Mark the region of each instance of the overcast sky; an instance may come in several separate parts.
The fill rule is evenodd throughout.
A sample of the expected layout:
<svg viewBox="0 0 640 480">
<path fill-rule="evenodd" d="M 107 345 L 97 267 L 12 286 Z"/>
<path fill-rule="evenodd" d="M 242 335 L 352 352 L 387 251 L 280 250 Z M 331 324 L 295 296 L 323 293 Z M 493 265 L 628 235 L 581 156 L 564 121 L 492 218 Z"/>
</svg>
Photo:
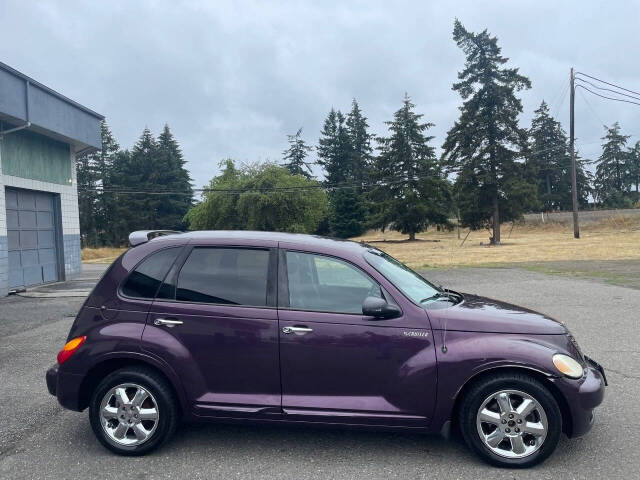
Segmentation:
<svg viewBox="0 0 640 480">
<path fill-rule="evenodd" d="M 439 147 L 458 114 L 459 96 L 450 89 L 465 59 L 451 38 L 454 17 L 458 17 L 469 30 L 487 29 L 498 38 L 504 55 L 532 81 L 532 89 L 521 94 L 525 108 L 520 123 L 528 127 L 533 110 L 545 99 L 568 131 L 568 82 L 570 66 L 640 92 L 640 2 L 490 1 L 353 2 L 343 1 L 291 2 L 199 1 L 48 1 L 0 0 L 0 60 L 63 94 L 105 115 L 121 147 L 131 147 L 146 125 L 156 134 L 168 122 L 182 147 L 196 187 L 202 186 L 216 173 L 219 160 L 229 157 L 242 161 L 280 160 L 287 136 L 303 126 L 306 141 L 315 146 L 322 123 L 331 106 L 346 111 L 355 96 L 368 119 L 374 133 L 385 134 L 384 123 L 400 106 L 405 90 L 428 121 L 433 122 L 434 145 Z M 610 102 L 589 95 L 587 104 L 578 90 L 576 108 L 578 147 L 586 157 L 598 157 L 603 126 L 618 120 L 633 142 L 640 140 L 640 106 Z"/>
</svg>

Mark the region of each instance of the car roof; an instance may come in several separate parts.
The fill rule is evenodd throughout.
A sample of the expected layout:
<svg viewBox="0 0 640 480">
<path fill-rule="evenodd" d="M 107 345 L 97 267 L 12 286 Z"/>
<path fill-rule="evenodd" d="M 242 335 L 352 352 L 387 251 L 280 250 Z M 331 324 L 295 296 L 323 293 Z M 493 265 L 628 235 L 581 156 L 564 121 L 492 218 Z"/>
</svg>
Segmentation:
<svg viewBox="0 0 640 480">
<path fill-rule="evenodd" d="M 210 231 L 193 231 L 177 234 L 172 234 L 154 238 L 149 242 L 158 243 L 169 242 L 174 243 L 179 239 L 189 243 L 203 242 L 208 243 L 227 243 L 237 241 L 246 244 L 254 243 L 258 245 L 274 242 L 283 243 L 293 247 L 326 250 L 358 251 L 362 253 L 361 251 L 376 248 L 363 242 L 357 242 L 343 239 L 306 234 L 279 232 L 257 231 L 227 230 L 212 230 Z"/>
</svg>

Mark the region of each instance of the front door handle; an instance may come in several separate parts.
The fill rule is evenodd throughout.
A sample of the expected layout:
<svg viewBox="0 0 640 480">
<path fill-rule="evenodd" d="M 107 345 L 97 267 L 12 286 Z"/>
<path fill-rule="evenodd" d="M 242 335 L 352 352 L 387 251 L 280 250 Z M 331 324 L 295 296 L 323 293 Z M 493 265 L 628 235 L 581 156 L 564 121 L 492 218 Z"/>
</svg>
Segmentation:
<svg viewBox="0 0 640 480">
<path fill-rule="evenodd" d="M 170 319 L 158 318 L 154 320 L 154 325 L 159 326 L 166 326 L 170 328 L 172 328 L 175 326 L 184 324 L 183 323 L 183 321 L 174 319 Z"/>
<path fill-rule="evenodd" d="M 309 333 L 314 331 L 312 330 L 314 329 L 303 326 L 294 326 L 290 327 L 283 327 L 281 331 L 285 334 L 289 334 L 293 333 L 298 334 L 304 334 Z"/>
</svg>

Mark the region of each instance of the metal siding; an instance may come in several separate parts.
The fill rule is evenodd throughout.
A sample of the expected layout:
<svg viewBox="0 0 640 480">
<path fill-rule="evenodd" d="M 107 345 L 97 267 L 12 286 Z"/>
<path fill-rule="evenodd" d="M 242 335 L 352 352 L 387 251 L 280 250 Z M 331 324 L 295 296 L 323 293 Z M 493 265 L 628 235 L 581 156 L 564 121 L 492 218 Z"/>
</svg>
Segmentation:
<svg viewBox="0 0 640 480">
<path fill-rule="evenodd" d="M 32 84 L 29 89 L 30 111 L 30 121 L 34 124 L 80 142 L 97 148 L 101 147 L 101 136 L 100 119 L 56 97 Z"/>
<path fill-rule="evenodd" d="M 56 227 L 53 221 L 55 210 L 55 197 L 52 193 L 6 188 L 8 248 L 9 287 L 29 286 L 58 280 L 59 267 L 55 241 Z"/>
<path fill-rule="evenodd" d="M 26 130 L 22 130 L 4 136 L 0 144 L 1 151 L 2 169 L 2 174 L 65 185 L 69 185 L 72 177 L 70 150 L 69 145 Z"/>
<path fill-rule="evenodd" d="M 0 111 L 6 114 L 19 119 L 26 120 L 26 85 L 25 81 L 1 69 L 0 70 Z"/>
</svg>

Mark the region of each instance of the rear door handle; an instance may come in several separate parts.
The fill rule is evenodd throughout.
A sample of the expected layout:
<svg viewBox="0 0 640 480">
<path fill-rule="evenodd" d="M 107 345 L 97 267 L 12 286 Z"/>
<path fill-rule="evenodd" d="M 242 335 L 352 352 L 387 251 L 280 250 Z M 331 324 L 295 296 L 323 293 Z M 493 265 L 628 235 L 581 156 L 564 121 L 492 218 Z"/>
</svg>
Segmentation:
<svg viewBox="0 0 640 480">
<path fill-rule="evenodd" d="M 166 326 L 170 328 L 172 328 L 175 326 L 184 324 L 183 323 L 183 321 L 174 319 L 170 319 L 158 318 L 154 320 L 154 325 L 159 326 Z"/>
<path fill-rule="evenodd" d="M 285 334 L 293 334 L 291 333 L 300 334 L 304 334 L 309 333 L 314 331 L 312 330 L 314 329 L 303 326 L 294 326 L 290 327 L 283 327 L 281 331 Z"/>
</svg>

